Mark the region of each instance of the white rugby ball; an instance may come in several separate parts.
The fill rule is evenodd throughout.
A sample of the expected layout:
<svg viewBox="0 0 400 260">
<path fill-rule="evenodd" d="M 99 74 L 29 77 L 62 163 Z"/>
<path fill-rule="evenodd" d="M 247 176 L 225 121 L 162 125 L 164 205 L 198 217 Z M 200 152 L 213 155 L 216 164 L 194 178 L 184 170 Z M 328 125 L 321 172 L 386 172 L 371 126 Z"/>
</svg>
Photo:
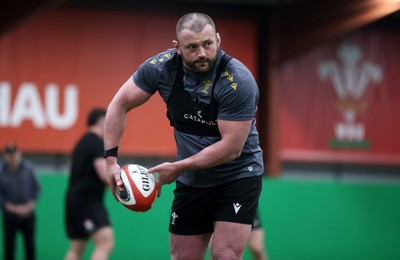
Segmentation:
<svg viewBox="0 0 400 260">
<path fill-rule="evenodd" d="M 143 212 L 147 211 L 151 208 L 154 203 L 157 196 L 157 189 L 155 179 L 153 174 L 148 174 L 147 168 L 137 164 L 128 164 L 121 168 L 120 176 L 124 184 L 115 187 L 115 192 L 118 199 L 123 205 L 125 207 L 133 211 Z"/>
</svg>

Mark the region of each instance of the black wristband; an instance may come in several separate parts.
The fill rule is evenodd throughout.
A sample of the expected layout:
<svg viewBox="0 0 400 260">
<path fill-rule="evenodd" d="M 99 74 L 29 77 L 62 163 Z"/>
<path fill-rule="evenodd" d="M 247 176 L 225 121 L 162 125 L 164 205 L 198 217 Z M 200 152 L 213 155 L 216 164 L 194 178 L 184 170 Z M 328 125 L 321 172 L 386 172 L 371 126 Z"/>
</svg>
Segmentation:
<svg viewBox="0 0 400 260">
<path fill-rule="evenodd" d="M 110 156 L 116 157 L 117 159 L 118 155 L 118 149 L 119 147 L 117 146 L 115 147 L 104 151 L 104 158 L 106 158 Z"/>
</svg>

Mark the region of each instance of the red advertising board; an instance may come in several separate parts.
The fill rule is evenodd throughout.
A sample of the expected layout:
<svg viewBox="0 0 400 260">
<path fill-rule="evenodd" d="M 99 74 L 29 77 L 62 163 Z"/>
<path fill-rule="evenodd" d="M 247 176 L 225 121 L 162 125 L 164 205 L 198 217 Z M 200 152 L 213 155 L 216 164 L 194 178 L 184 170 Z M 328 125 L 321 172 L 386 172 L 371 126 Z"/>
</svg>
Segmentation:
<svg viewBox="0 0 400 260">
<path fill-rule="evenodd" d="M 94 107 L 106 107 L 118 89 L 133 73 L 144 60 L 173 46 L 171 41 L 175 39 L 175 26 L 179 16 L 171 14 L 151 14 L 124 12 L 78 10 L 71 9 L 60 9 L 38 16 L 0 37 L 0 145 L 14 139 L 26 152 L 37 153 L 69 153 L 76 141 L 85 130 L 86 114 Z M 175 156 L 175 147 L 172 130 L 165 116 L 165 105 L 157 93 L 148 103 L 129 114 L 126 131 L 121 144 L 121 153 L 131 155 L 154 156 Z M 255 67 L 255 27 L 252 22 L 235 19 L 222 19 L 214 18 L 222 38 L 222 48 L 232 55 L 240 59 L 253 71 Z"/>
</svg>

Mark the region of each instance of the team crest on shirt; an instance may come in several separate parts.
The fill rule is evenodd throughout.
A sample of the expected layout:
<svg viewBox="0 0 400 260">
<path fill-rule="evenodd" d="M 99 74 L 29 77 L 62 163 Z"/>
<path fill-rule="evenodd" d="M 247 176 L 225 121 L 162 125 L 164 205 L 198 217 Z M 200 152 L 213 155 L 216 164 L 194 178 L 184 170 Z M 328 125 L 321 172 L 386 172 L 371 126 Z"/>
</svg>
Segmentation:
<svg viewBox="0 0 400 260">
<path fill-rule="evenodd" d="M 203 87 L 201 90 L 202 93 L 208 94 L 209 89 L 212 85 L 212 84 L 211 80 L 206 80 L 204 81 L 203 82 L 204 86 Z"/>
</svg>

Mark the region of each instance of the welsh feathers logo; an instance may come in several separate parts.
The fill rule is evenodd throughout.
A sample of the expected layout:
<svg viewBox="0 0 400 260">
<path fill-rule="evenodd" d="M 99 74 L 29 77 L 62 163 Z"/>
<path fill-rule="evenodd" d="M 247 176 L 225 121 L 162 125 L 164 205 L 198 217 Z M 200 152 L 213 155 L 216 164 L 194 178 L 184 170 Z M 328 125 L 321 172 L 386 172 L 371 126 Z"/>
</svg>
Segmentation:
<svg viewBox="0 0 400 260">
<path fill-rule="evenodd" d="M 333 85 L 337 98 L 335 106 L 338 112 L 342 114 L 342 120 L 333 124 L 335 137 L 330 142 L 330 146 L 335 147 L 358 148 L 369 148 L 370 142 L 365 139 L 365 126 L 356 116 L 364 112 L 368 104 L 367 100 L 363 99 L 363 95 L 366 89 L 371 86 L 379 86 L 382 79 L 382 69 L 379 65 L 366 61 L 362 61 L 363 55 L 361 48 L 355 44 L 345 43 L 339 47 L 337 55 L 338 60 L 330 60 L 322 62 L 318 67 L 318 72 L 320 79 L 324 82 L 329 82 Z"/>
</svg>

